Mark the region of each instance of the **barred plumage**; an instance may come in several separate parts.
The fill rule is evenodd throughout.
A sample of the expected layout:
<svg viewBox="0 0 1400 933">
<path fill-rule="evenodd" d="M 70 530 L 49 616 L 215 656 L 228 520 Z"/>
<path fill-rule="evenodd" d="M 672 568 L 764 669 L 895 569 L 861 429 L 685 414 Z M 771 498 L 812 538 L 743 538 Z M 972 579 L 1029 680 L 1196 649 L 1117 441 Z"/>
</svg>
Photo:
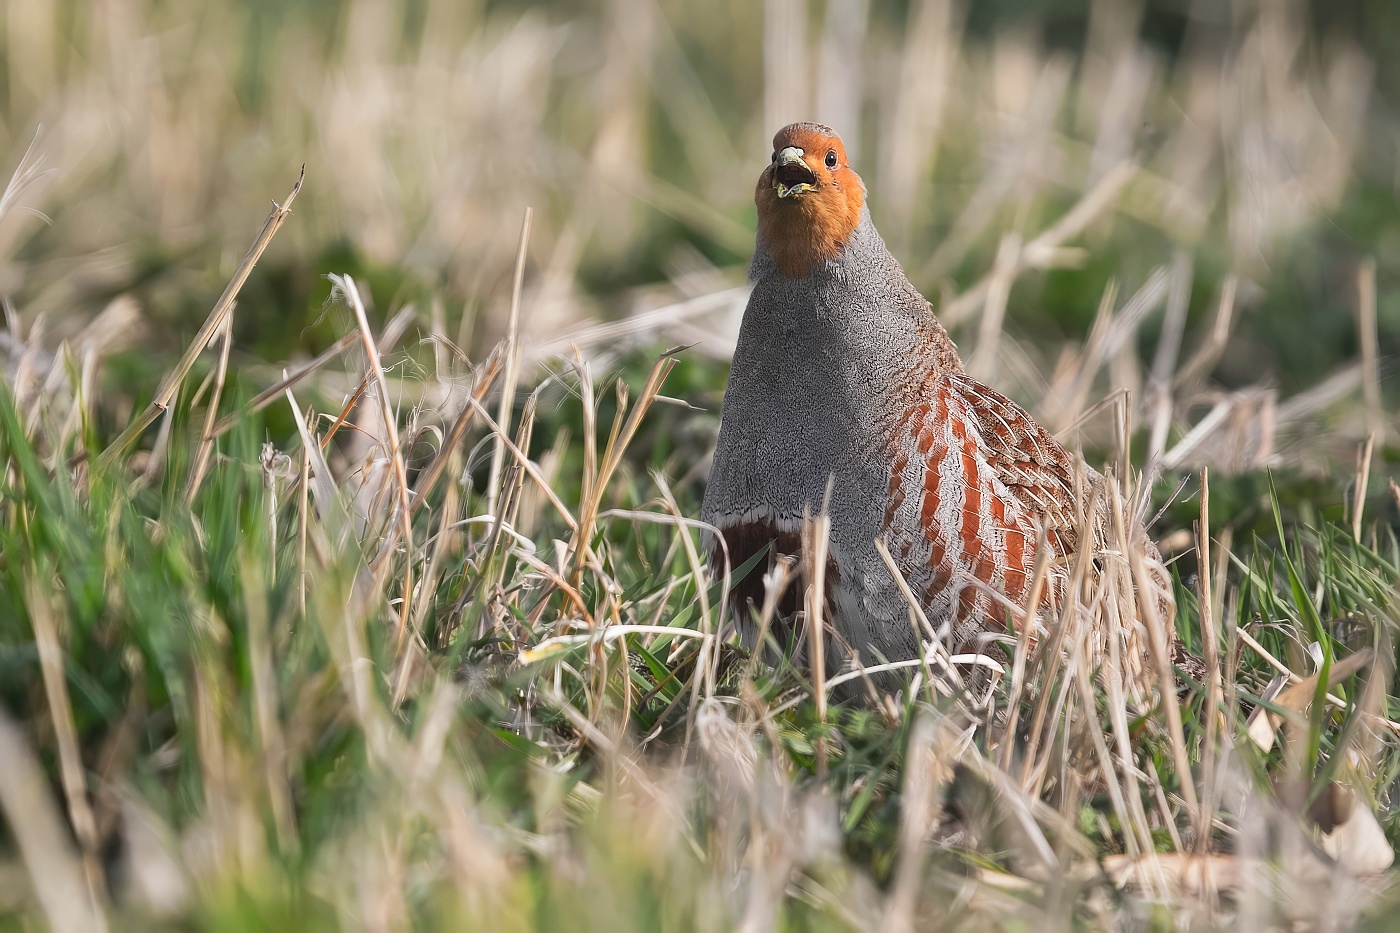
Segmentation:
<svg viewBox="0 0 1400 933">
<path fill-rule="evenodd" d="M 908 576 L 930 617 L 968 623 L 965 631 L 955 633 L 954 643 L 966 643 L 984 619 L 995 627 L 997 620 L 994 592 L 1020 607 L 1028 596 L 1042 523 L 1053 558 L 1062 558 L 1075 547 L 1074 459 L 1016 403 L 962 374 L 949 374 L 930 381 L 919 394 L 928 399 L 911 407 L 890 439 L 890 481 L 882 529 L 891 548 L 909 569 Z M 1063 574 L 1057 561 L 1041 602 L 1048 608 L 1059 598 Z"/>
</svg>

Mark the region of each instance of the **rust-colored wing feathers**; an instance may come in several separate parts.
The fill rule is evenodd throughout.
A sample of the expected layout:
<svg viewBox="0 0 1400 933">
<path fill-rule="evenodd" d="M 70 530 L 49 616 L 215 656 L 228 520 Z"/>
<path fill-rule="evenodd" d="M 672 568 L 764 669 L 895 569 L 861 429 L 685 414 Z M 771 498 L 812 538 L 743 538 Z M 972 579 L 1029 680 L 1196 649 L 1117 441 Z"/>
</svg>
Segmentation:
<svg viewBox="0 0 1400 933">
<path fill-rule="evenodd" d="M 981 429 L 982 451 L 990 467 L 1024 507 L 1050 519 L 1049 529 L 1057 534 L 1066 551 L 1073 550 L 1077 517 L 1075 507 L 1075 458 L 1021 407 L 995 390 L 961 375 L 946 377 L 957 385 Z"/>
<path fill-rule="evenodd" d="M 1066 450 L 1013 401 L 961 374 L 948 374 L 934 378 L 894 432 L 889 504 L 884 521 L 887 537 L 910 571 L 910 579 L 933 613 L 964 621 L 983 615 L 998 617 L 994 592 L 1017 604 L 1027 598 L 1040 528 L 1047 523 L 1047 544 L 1058 557 L 1075 547 L 1074 460 Z M 1046 591 L 1046 601 L 1055 599 L 1053 586 Z"/>
</svg>

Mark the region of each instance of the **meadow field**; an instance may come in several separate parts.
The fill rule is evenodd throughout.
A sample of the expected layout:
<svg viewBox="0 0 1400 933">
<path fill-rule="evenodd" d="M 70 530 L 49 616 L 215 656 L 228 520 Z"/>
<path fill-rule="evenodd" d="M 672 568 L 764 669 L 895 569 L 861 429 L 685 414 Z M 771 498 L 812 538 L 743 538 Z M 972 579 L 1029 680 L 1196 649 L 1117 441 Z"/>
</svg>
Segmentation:
<svg viewBox="0 0 1400 933">
<path fill-rule="evenodd" d="M 545 0 L 11 0 L 0 13 L 0 600 L 0 930 L 572 930 L 1399 929 L 1400 701 L 1394 681 L 1400 569 L 1400 386 L 1400 6 L 1269 0 Z M 775 619 L 777 594 L 803 576 L 762 559 L 711 569 L 700 508 L 754 243 L 753 187 L 779 125 L 816 118 L 841 130 L 883 236 L 954 336 L 973 374 L 1014 398 L 1109 477 L 1107 528 L 1145 518 L 1175 577 L 1174 617 L 1138 611 L 1133 563 L 1083 552 L 1066 606 L 971 675 L 934 638 L 888 682 L 860 668 L 814 677 L 798 651 L 806 620 Z M 730 585 L 763 574 L 768 651 L 748 652 L 733 632 Z M 1091 644 L 1130 627 L 1145 655 L 1097 657 Z M 1172 664 L 1173 637 L 1200 666 Z"/>
</svg>

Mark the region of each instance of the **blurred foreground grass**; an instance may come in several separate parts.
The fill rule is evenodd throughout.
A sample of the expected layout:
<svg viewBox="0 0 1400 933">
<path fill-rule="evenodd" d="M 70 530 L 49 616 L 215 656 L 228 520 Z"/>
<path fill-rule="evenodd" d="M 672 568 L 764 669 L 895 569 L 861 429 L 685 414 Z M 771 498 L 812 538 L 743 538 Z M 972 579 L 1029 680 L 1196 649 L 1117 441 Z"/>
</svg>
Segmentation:
<svg viewBox="0 0 1400 933">
<path fill-rule="evenodd" d="M 847 929 L 1350 925 L 1393 904 L 1388 858 L 1400 835 L 1394 658 L 1396 535 L 1394 390 L 1385 363 L 1400 345 L 1393 91 L 1382 4 L 1333 20 L 1302 4 L 986 6 L 944 2 L 566 3 L 26 3 L 6 6 L 0 148 L 18 170 L 0 205 L 0 363 L 0 927 L 131 928 Z M 989 683 L 990 722 L 977 726 L 932 660 L 898 692 L 821 710 L 801 664 L 751 662 L 722 630 L 722 587 L 704 570 L 697 513 L 751 241 L 751 186 L 777 124 L 809 115 L 834 123 L 853 144 L 878 224 L 980 372 L 1146 495 L 1154 532 L 1179 571 L 1177 633 L 1215 677 L 1133 697 L 1115 666 L 1090 671 L 1076 634 L 1119 622 L 1110 585 L 1093 586 L 1059 623 L 1063 640 Z M 186 376 L 171 375 L 246 250 L 269 196 L 282 196 L 305 160 L 308 182 L 276 237 Z M 520 340 L 498 344 L 516 305 Z M 152 422 L 113 446 L 144 409 Z M 1212 471 L 1203 516 L 1199 468 Z"/>
</svg>

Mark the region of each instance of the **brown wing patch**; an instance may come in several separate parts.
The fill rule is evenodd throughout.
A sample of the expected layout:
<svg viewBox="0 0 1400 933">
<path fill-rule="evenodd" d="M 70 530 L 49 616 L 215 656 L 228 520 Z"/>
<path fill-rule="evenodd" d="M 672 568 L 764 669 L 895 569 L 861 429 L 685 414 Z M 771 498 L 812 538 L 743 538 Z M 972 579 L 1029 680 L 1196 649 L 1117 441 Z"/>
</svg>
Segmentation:
<svg viewBox="0 0 1400 933">
<path fill-rule="evenodd" d="M 908 408 L 894 430 L 890 450 L 891 475 L 885 521 L 885 534 L 907 567 L 927 609 L 953 619 L 998 615 L 986 588 L 995 589 L 1017 604 L 1026 597 L 1035 563 L 1039 528 L 1048 521 L 1047 545 L 1055 558 L 1073 549 L 1075 537 L 1074 458 L 1021 408 L 1004 396 L 958 373 L 931 379 L 922 398 Z M 1059 598 L 1053 585 L 1043 599 L 1049 605 Z"/>
</svg>

